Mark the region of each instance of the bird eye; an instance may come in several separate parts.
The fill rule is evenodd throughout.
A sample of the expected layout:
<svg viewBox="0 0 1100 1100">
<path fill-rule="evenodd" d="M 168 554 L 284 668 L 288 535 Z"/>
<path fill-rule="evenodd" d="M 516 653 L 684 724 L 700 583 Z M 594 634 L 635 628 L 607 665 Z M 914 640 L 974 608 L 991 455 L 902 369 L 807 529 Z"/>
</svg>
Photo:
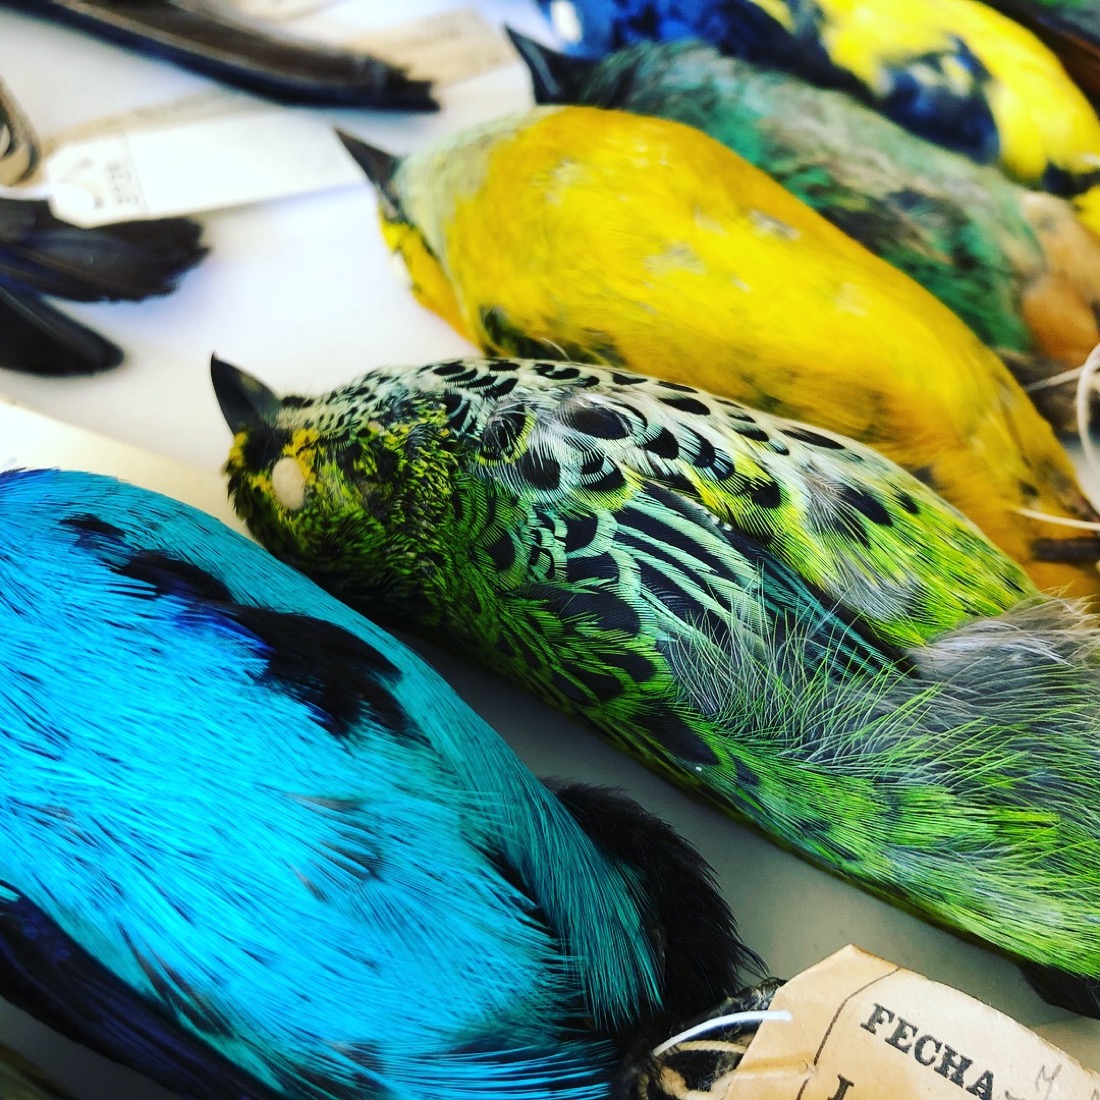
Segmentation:
<svg viewBox="0 0 1100 1100">
<path fill-rule="evenodd" d="M 306 478 L 299 462 L 290 456 L 284 456 L 273 466 L 271 477 L 273 490 L 276 498 L 283 507 L 292 512 L 300 510 L 304 503 L 305 496 Z"/>
</svg>

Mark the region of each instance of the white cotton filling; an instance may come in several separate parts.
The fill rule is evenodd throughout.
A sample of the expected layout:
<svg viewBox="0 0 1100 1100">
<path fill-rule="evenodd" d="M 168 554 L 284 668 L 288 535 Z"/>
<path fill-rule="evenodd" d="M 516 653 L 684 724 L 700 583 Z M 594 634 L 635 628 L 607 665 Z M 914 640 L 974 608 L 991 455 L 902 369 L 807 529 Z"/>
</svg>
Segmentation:
<svg viewBox="0 0 1100 1100">
<path fill-rule="evenodd" d="M 271 477 L 274 494 L 281 505 L 291 512 L 299 510 L 304 505 L 306 478 L 297 459 L 287 456 L 280 459 L 273 468 Z"/>
<path fill-rule="evenodd" d="M 554 30 L 562 40 L 569 44 L 574 44 L 580 41 L 582 37 L 582 28 L 573 3 L 569 0 L 552 0 L 549 9 L 551 23 Z"/>
</svg>

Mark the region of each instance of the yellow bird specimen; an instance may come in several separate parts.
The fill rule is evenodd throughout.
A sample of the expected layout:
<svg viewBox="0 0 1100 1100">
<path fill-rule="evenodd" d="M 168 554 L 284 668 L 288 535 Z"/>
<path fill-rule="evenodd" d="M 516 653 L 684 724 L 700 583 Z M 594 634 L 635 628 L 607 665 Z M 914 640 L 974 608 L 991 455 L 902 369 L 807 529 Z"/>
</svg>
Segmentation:
<svg viewBox="0 0 1100 1100">
<path fill-rule="evenodd" d="M 592 108 L 549 106 L 473 128 L 402 160 L 346 137 L 345 143 L 377 187 L 384 235 L 407 265 L 414 294 L 472 341 L 493 354 L 594 361 L 699 387 L 868 442 L 928 482 L 1025 567 L 1039 586 L 1073 595 L 1100 595 L 1100 541 L 1064 521 L 1098 522 L 1061 444 L 1004 365 L 951 311 L 907 276 L 866 250 L 722 144 L 681 123 Z"/>
<path fill-rule="evenodd" d="M 799 0 L 755 0 L 756 4 L 783 27 L 803 58 L 817 58 L 816 44 L 828 56 L 828 68 L 854 76 L 864 94 L 889 115 L 922 135 L 967 153 L 982 162 L 999 162 L 1008 174 L 1031 186 L 1065 188 L 1072 179 L 1091 176 L 1100 166 L 1100 122 L 1090 102 L 1066 72 L 1059 58 L 1032 31 L 977 0 L 814 0 L 815 17 L 807 18 Z"/>
</svg>

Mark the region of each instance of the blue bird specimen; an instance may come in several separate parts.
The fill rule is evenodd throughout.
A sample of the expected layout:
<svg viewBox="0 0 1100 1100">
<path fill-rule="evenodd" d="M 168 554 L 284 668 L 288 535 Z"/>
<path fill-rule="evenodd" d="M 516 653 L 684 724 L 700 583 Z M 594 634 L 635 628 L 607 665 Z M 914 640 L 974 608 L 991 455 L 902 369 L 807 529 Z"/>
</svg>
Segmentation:
<svg viewBox="0 0 1100 1100">
<path fill-rule="evenodd" d="M 201 261 L 208 250 L 201 244 L 202 226 L 187 217 L 121 222 L 86 229 L 55 218 L 45 201 L 0 196 L 0 367 L 38 374 L 63 375 L 95 373 L 119 365 L 124 352 L 110 340 L 55 308 L 45 298 L 57 297 L 79 302 L 138 301 L 171 293 L 185 273 Z"/>
<path fill-rule="evenodd" d="M 658 772 L 756 826 L 777 842 L 862 888 L 1018 959 L 1042 996 L 1100 1016 L 1100 826 L 1095 795 L 1100 732 L 1100 630 L 1078 605 L 1040 595 L 1023 571 L 927 486 L 866 446 L 692 388 L 612 368 L 542 360 L 489 359 L 378 369 L 325 395 L 278 397 L 255 379 L 215 359 L 211 378 L 235 439 L 225 468 L 235 509 L 264 544 L 373 617 L 426 632 L 587 722 Z"/>
<path fill-rule="evenodd" d="M 735 938 L 730 914 L 698 856 L 671 830 L 617 796 L 580 786 L 551 793 L 412 651 L 211 517 L 162 496 L 90 474 L 26 471 L 0 474 L 0 769 L 0 993 L 50 1025 L 184 1095 L 205 1098 L 487 1098 L 606 1098 L 628 1049 L 723 1000 L 748 955 Z"/>
<path fill-rule="evenodd" d="M 1068 195 L 1089 189 L 1100 177 L 1100 118 L 1056 57 L 1031 31 L 977 0 L 713 0 L 540 0 L 562 35 L 579 51 L 594 57 L 641 41 L 699 37 L 729 54 L 790 70 L 815 83 L 852 92 L 917 134 L 984 163 L 998 163 L 1010 175 L 1027 185 Z"/>
</svg>

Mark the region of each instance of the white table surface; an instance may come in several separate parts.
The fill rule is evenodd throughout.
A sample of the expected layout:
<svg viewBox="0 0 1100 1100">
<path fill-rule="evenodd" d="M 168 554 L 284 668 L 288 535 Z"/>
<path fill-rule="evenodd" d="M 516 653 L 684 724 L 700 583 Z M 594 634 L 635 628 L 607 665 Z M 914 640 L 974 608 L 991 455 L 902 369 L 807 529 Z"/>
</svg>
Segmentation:
<svg viewBox="0 0 1100 1100">
<path fill-rule="evenodd" d="M 441 321 L 418 306 L 393 277 L 375 222 L 372 192 L 364 185 L 202 215 L 211 254 L 172 296 L 148 303 L 75 307 L 71 310 L 123 345 L 129 355 L 121 369 L 95 378 L 49 380 L 3 372 L 0 387 L 22 404 L 97 435 L 60 432 L 33 418 L 5 431 L 0 449 L 25 461 L 100 468 L 167 491 L 231 518 L 217 479 L 230 439 L 209 385 L 208 362 L 212 350 L 283 391 L 320 391 L 387 362 L 418 362 L 474 351 Z M 788 977 L 849 942 L 970 993 L 1031 1026 L 1100 1071 L 1100 1022 L 1071 1017 L 1034 997 L 1012 964 L 886 905 L 810 867 L 706 806 L 697 804 L 573 724 L 504 682 L 421 645 L 465 697 L 544 775 L 576 777 L 619 786 L 674 823 L 714 865 L 748 943 L 764 956 L 772 973 Z M 0 73 L 43 136 L 112 113 L 181 96 L 209 86 L 204 79 L 70 31 L 0 8 Z M 444 111 L 434 116 L 390 115 L 364 110 L 319 110 L 313 113 L 396 152 L 408 151 L 440 134 L 531 102 L 524 71 L 518 64 L 442 89 Z M 161 1090 L 61 1039 L 13 1010 L 0 1008 L 0 1037 L 24 1049 L 87 1100 L 163 1096 Z M 312 22 L 324 34 L 348 22 L 390 22 L 456 6 L 428 1 L 390 4 L 348 0 Z M 530 0 L 478 4 L 488 16 L 548 37 Z"/>
</svg>

